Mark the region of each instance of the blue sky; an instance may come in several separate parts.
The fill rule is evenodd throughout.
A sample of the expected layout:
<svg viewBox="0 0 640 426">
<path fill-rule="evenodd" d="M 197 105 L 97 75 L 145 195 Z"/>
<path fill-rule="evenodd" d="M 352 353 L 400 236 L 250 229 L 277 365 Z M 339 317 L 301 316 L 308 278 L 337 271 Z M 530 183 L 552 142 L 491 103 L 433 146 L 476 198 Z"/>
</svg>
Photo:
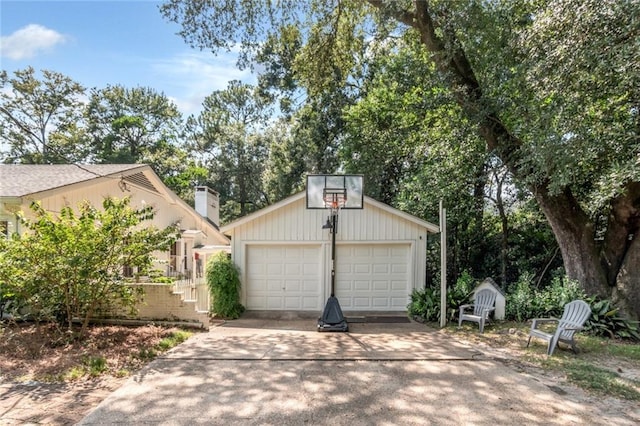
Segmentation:
<svg viewBox="0 0 640 426">
<path fill-rule="evenodd" d="M 55 1 L 3 0 L 0 4 L 1 54 L 1 68 L 10 72 L 31 66 L 38 71 L 46 69 L 62 73 L 88 88 L 103 88 L 109 85 L 121 84 L 126 87 L 150 87 L 172 99 L 185 115 L 199 112 L 203 98 L 214 91 L 226 88 L 228 81 L 234 79 L 255 82 L 249 71 L 240 71 L 235 68 L 236 55 L 223 53 L 215 56 L 211 53 L 192 49 L 176 34 L 180 27 L 163 19 L 158 9 L 160 1 L 149 0 L 75 1 Z"/>
</svg>

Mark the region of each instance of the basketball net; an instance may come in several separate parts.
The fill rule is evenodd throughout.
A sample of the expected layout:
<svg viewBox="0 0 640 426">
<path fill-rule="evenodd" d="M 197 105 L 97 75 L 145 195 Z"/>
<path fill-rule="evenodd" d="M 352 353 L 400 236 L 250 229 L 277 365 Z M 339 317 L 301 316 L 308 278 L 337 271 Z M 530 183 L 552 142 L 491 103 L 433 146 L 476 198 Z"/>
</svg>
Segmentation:
<svg viewBox="0 0 640 426">
<path fill-rule="evenodd" d="M 325 189 L 323 196 L 325 206 L 331 210 L 332 214 L 336 214 L 339 209 L 343 208 L 346 203 L 347 198 L 346 195 L 346 191 L 341 189 L 337 190 Z"/>
</svg>

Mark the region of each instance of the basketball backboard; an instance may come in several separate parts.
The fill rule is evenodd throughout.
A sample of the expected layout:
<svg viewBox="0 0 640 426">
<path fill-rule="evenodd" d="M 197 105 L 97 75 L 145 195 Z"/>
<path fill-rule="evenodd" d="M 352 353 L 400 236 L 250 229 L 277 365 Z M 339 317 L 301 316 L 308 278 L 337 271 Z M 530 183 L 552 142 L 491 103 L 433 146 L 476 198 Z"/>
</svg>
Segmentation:
<svg viewBox="0 0 640 426">
<path fill-rule="evenodd" d="M 345 204 L 339 208 L 350 209 L 363 209 L 363 175 L 308 175 L 306 188 L 307 204 L 307 209 L 331 209 L 331 203 L 327 202 L 328 198 L 338 199 Z"/>
</svg>

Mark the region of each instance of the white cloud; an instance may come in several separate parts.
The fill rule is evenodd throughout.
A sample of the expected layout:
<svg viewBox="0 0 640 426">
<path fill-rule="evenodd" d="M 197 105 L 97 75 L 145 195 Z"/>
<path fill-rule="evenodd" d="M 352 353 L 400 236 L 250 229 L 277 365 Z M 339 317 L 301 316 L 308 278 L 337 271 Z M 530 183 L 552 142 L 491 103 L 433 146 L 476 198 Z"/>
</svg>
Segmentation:
<svg viewBox="0 0 640 426">
<path fill-rule="evenodd" d="M 154 63 L 153 67 L 154 72 L 166 79 L 165 84 L 166 95 L 172 99 L 183 113 L 188 114 L 195 113 L 201 110 L 203 99 L 214 91 L 226 89 L 229 80 L 238 80 L 255 85 L 256 79 L 249 70 L 239 70 L 236 66 L 236 57 L 231 54 L 220 54 L 216 56 L 208 52 L 190 52 Z"/>
<path fill-rule="evenodd" d="M 65 43 L 66 39 L 64 35 L 40 25 L 34 24 L 30 24 L 16 31 L 12 35 L 0 37 L 0 51 L 2 56 L 15 60 L 27 59 L 35 57 L 39 53 L 47 51 L 59 44 Z"/>
</svg>

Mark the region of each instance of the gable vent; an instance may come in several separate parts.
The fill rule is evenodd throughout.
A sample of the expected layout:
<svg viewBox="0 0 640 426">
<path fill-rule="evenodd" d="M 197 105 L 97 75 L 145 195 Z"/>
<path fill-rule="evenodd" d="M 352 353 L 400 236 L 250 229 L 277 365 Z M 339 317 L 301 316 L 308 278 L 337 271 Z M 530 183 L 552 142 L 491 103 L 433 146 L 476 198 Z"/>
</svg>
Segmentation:
<svg viewBox="0 0 640 426">
<path fill-rule="evenodd" d="M 156 188 L 146 176 L 141 172 L 134 174 L 124 177 L 124 180 L 131 183 L 136 186 L 146 189 L 152 192 L 159 193 L 159 192 Z"/>
</svg>

